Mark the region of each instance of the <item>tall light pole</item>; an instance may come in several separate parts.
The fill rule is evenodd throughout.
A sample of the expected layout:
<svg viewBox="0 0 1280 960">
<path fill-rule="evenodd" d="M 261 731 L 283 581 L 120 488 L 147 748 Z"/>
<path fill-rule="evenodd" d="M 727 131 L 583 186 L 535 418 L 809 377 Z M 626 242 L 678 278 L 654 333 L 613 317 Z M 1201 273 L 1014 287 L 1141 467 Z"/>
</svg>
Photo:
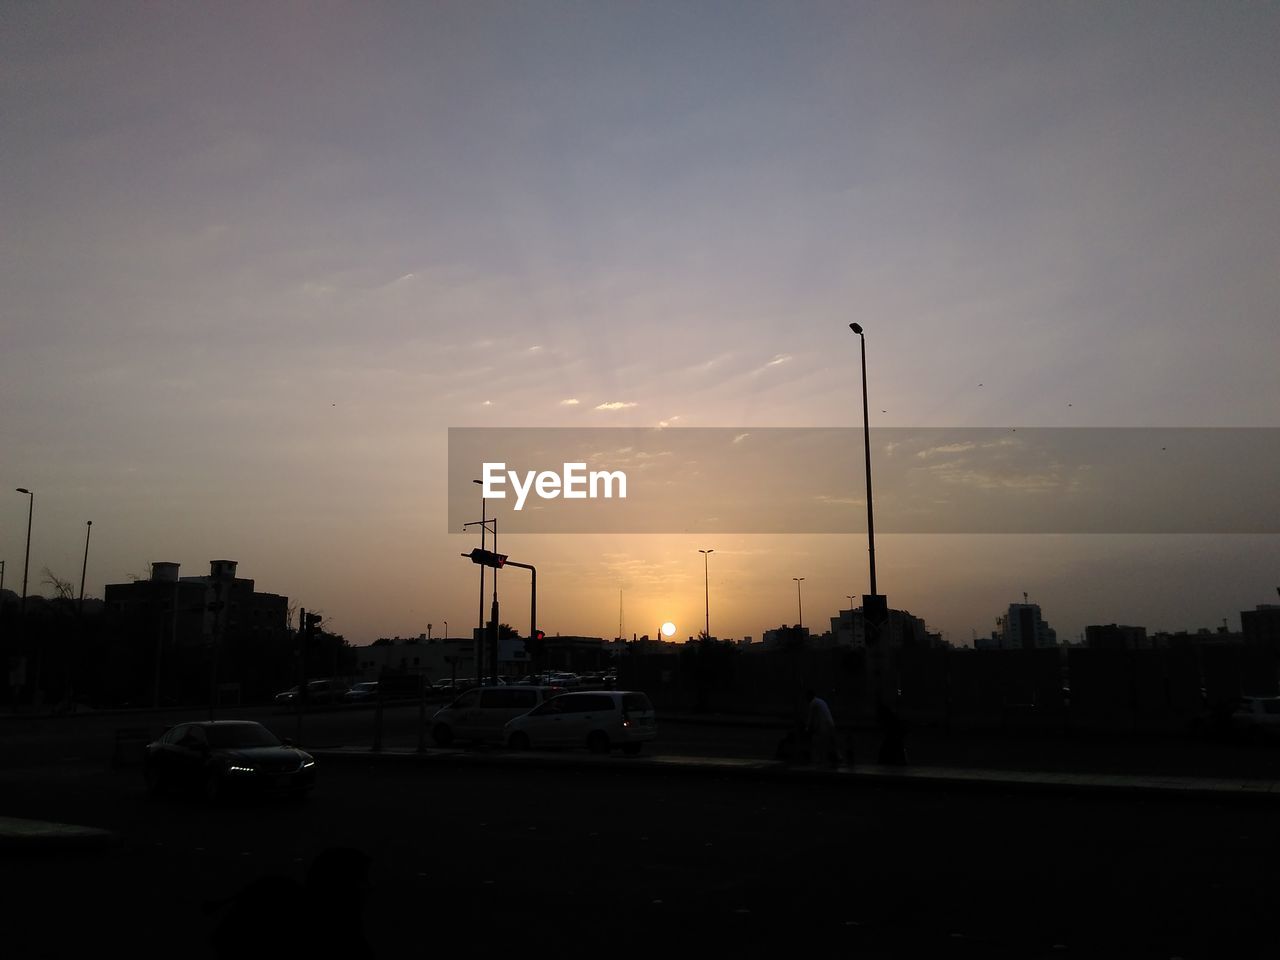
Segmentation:
<svg viewBox="0 0 1280 960">
<path fill-rule="evenodd" d="M 704 631 L 705 637 L 709 641 L 711 636 L 709 626 L 709 555 L 715 551 L 711 549 L 704 550 L 700 548 L 699 552 L 704 555 L 704 584 L 705 612 L 706 617 Z"/>
<path fill-rule="evenodd" d="M 798 614 L 799 618 L 798 627 L 803 628 L 803 622 L 801 588 L 800 584 L 806 578 L 802 577 L 798 578 L 792 578 L 797 584 Z"/>
<path fill-rule="evenodd" d="M 25 618 L 25 611 L 27 595 L 29 562 L 34 497 L 34 493 L 26 488 L 16 488 L 16 491 L 29 496 L 29 508 L 27 533 L 24 563 L 23 585 L 20 606 L 20 634 L 24 648 L 27 637 L 27 626 Z M 35 695 L 39 696 L 41 657 L 42 646 L 37 652 L 35 676 Z M 15 694 L 15 705 L 17 699 Z"/>
<path fill-rule="evenodd" d="M 865 479 L 867 506 L 869 551 L 870 594 L 874 596 L 877 592 L 875 557 L 871 459 L 869 432 L 869 414 L 867 388 L 865 337 L 861 325 L 854 323 L 849 323 L 850 329 L 860 337 L 864 433 Z"/>
<path fill-rule="evenodd" d="M 871 677 L 877 709 L 886 707 L 886 673 L 884 660 L 885 652 L 881 647 L 881 628 L 888 615 L 887 599 L 877 591 L 875 556 L 871 456 L 865 338 L 863 328 L 857 323 L 850 323 L 849 327 L 860 338 L 864 435 L 865 485 L 867 508 L 870 594 L 863 597 L 864 633 L 868 648 L 872 651 L 871 661 L 872 665 Z"/>
<path fill-rule="evenodd" d="M 82 566 L 82 577 L 80 587 L 78 602 L 78 613 L 82 613 L 88 552 L 92 521 L 86 521 L 86 538 L 84 554 L 84 558 Z"/>
<path fill-rule="evenodd" d="M 444 628 L 444 640 L 447 641 L 448 639 L 448 620 L 443 620 Z"/>
<path fill-rule="evenodd" d="M 26 488 L 16 488 L 16 492 L 29 496 L 29 510 L 24 570 L 23 585 L 20 608 L 20 615 L 25 616 L 25 608 L 27 593 L 29 558 L 34 497 L 34 493 Z"/>
</svg>

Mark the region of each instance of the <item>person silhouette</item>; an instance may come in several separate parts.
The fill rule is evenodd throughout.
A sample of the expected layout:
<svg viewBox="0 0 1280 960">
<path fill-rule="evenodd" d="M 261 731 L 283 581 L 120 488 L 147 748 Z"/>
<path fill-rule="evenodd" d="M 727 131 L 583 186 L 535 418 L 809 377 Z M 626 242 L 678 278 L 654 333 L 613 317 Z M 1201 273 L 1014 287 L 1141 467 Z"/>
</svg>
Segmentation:
<svg viewBox="0 0 1280 960">
<path fill-rule="evenodd" d="M 838 755 L 835 744 L 835 727 L 833 717 L 829 706 L 825 700 L 817 696 L 816 692 L 811 689 L 806 692 L 807 709 L 805 729 L 809 737 L 811 761 L 815 764 L 838 764 Z"/>
</svg>

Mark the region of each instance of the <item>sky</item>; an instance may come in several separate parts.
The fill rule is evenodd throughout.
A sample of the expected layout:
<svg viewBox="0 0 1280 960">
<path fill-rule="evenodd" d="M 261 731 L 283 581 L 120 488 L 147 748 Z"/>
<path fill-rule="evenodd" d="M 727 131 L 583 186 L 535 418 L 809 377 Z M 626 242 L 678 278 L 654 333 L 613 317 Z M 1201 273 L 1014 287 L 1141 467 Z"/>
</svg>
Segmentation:
<svg viewBox="0 0 1280 960">
<path fill-rule="evenodd" d="M 479 616 L 476 568 L 458 556 L 478 541 L 449 525 L 446 484 L 449 427 L 856 427 L 861 415 L 855 320 L 866 329 L 873 427 L 1275 427 L 1280 406 L 1280 214 L 1279 7 L 1228 3 L 813 3 L 7 3 L 0 19 L 0 481 L 35 491 L 29 591 L 48 593 L 43 570 L 77 583 L 90 519 L 88 595 L 170 560 L 199 575 L 211 559 L 237 559 L 240 575 L 325 616 L 349 641 L 470 630 Z M 1066 639 L 1093 622 L 1135 622 L 1156 630 L 1215 626 L 1277 596 L 1280 537 L 1240 535 L 887 535 L 876 539 L 880 591 L 955 642 L 969 642 L 1026 591 Z M 854 535 L 523 535 L 509 514 L 501 551 L 538 566 L 540 626 L 550 633 L 615 636 L 644 633 L 671 619 L 681 637 L 698 632 L 709 592 L 713 634 L 741 638 L 802 617 L 815 628 L 867 589 L 865 539 Z M 29 498 L 9 491 L 0 518 L 6 589 L 20 589 Z M 500 575 L 503 618 L 525 629 L 527 585 L 516 571 Z"/>
</svg>

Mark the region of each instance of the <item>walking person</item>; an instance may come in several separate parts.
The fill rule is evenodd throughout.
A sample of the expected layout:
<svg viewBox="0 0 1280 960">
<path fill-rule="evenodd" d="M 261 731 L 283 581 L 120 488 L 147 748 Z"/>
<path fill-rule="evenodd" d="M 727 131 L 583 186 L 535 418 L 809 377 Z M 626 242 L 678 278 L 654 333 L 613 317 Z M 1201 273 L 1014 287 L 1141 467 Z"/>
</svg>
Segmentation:
<svg viewBox="0 0 1280 960">
<path fill-rule="evenodd" d="M 838 764 L 838 754 L 835 743 L 835 725 L 829 705 L 811 689 L 805 694 L 808 704 L 805 725 L 805 730 L 809 737 L 811 761 L 815 764 Z"/>
</svg>

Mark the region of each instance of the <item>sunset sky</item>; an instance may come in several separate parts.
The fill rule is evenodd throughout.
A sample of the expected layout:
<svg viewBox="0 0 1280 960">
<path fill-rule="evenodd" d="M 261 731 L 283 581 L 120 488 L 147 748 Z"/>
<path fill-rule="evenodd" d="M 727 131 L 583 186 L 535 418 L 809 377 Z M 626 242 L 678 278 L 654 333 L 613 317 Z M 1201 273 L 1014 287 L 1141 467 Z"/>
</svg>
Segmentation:
<svg viewBox="0 0 1280 960">
<path fill-rule="evenodd" d="M 172 560 L 189 576 L 226 557 L 261 588 L 322 611 L 348 640 L 471 630 L 477 620 L 477 569 L 458 555 L 479 541 L 449 527 L 446 488 L 449 427 L 802 427 L 861 425 L 856 320 L 866 328 L 873 427 L 1280 427 L 1280 67 L 1280 6 L 1242 3 L 935 3 L 569 2 L 101 4 L 53 3 L 0 6 L 0 549 L 6 589 L 21 590 L 29 488 L 35 491 L 29 591 L 48 594 L 43 568 L 79 584 L 86 520 L 93 520 L 87 594 Z M 1026 591 L 1065 640 L 1098 621 L 1176 630 L 1215 625 L 1278 597 L 1280 536 L 1232 535 L 878 536 L 880 590 L 956 642 L 969 642 Z M 804 625 L 816 628 L 867 588 L 864 536 L 528 534 L 499 506 L 503 553 L 538 566 L 540 626 L 550 633 L 614 636 L 622 590 L 625 633 L 652 633 L 668 619 L 687 637 L 703 624 L 703 548 L 709 548 L 712 632 L 736 638 L 798 619 L 794 581 L 803 575 Z M 527 580 L 517 571 L 500 575 L 504 620 L 527 629 Z"/>
</svg>

